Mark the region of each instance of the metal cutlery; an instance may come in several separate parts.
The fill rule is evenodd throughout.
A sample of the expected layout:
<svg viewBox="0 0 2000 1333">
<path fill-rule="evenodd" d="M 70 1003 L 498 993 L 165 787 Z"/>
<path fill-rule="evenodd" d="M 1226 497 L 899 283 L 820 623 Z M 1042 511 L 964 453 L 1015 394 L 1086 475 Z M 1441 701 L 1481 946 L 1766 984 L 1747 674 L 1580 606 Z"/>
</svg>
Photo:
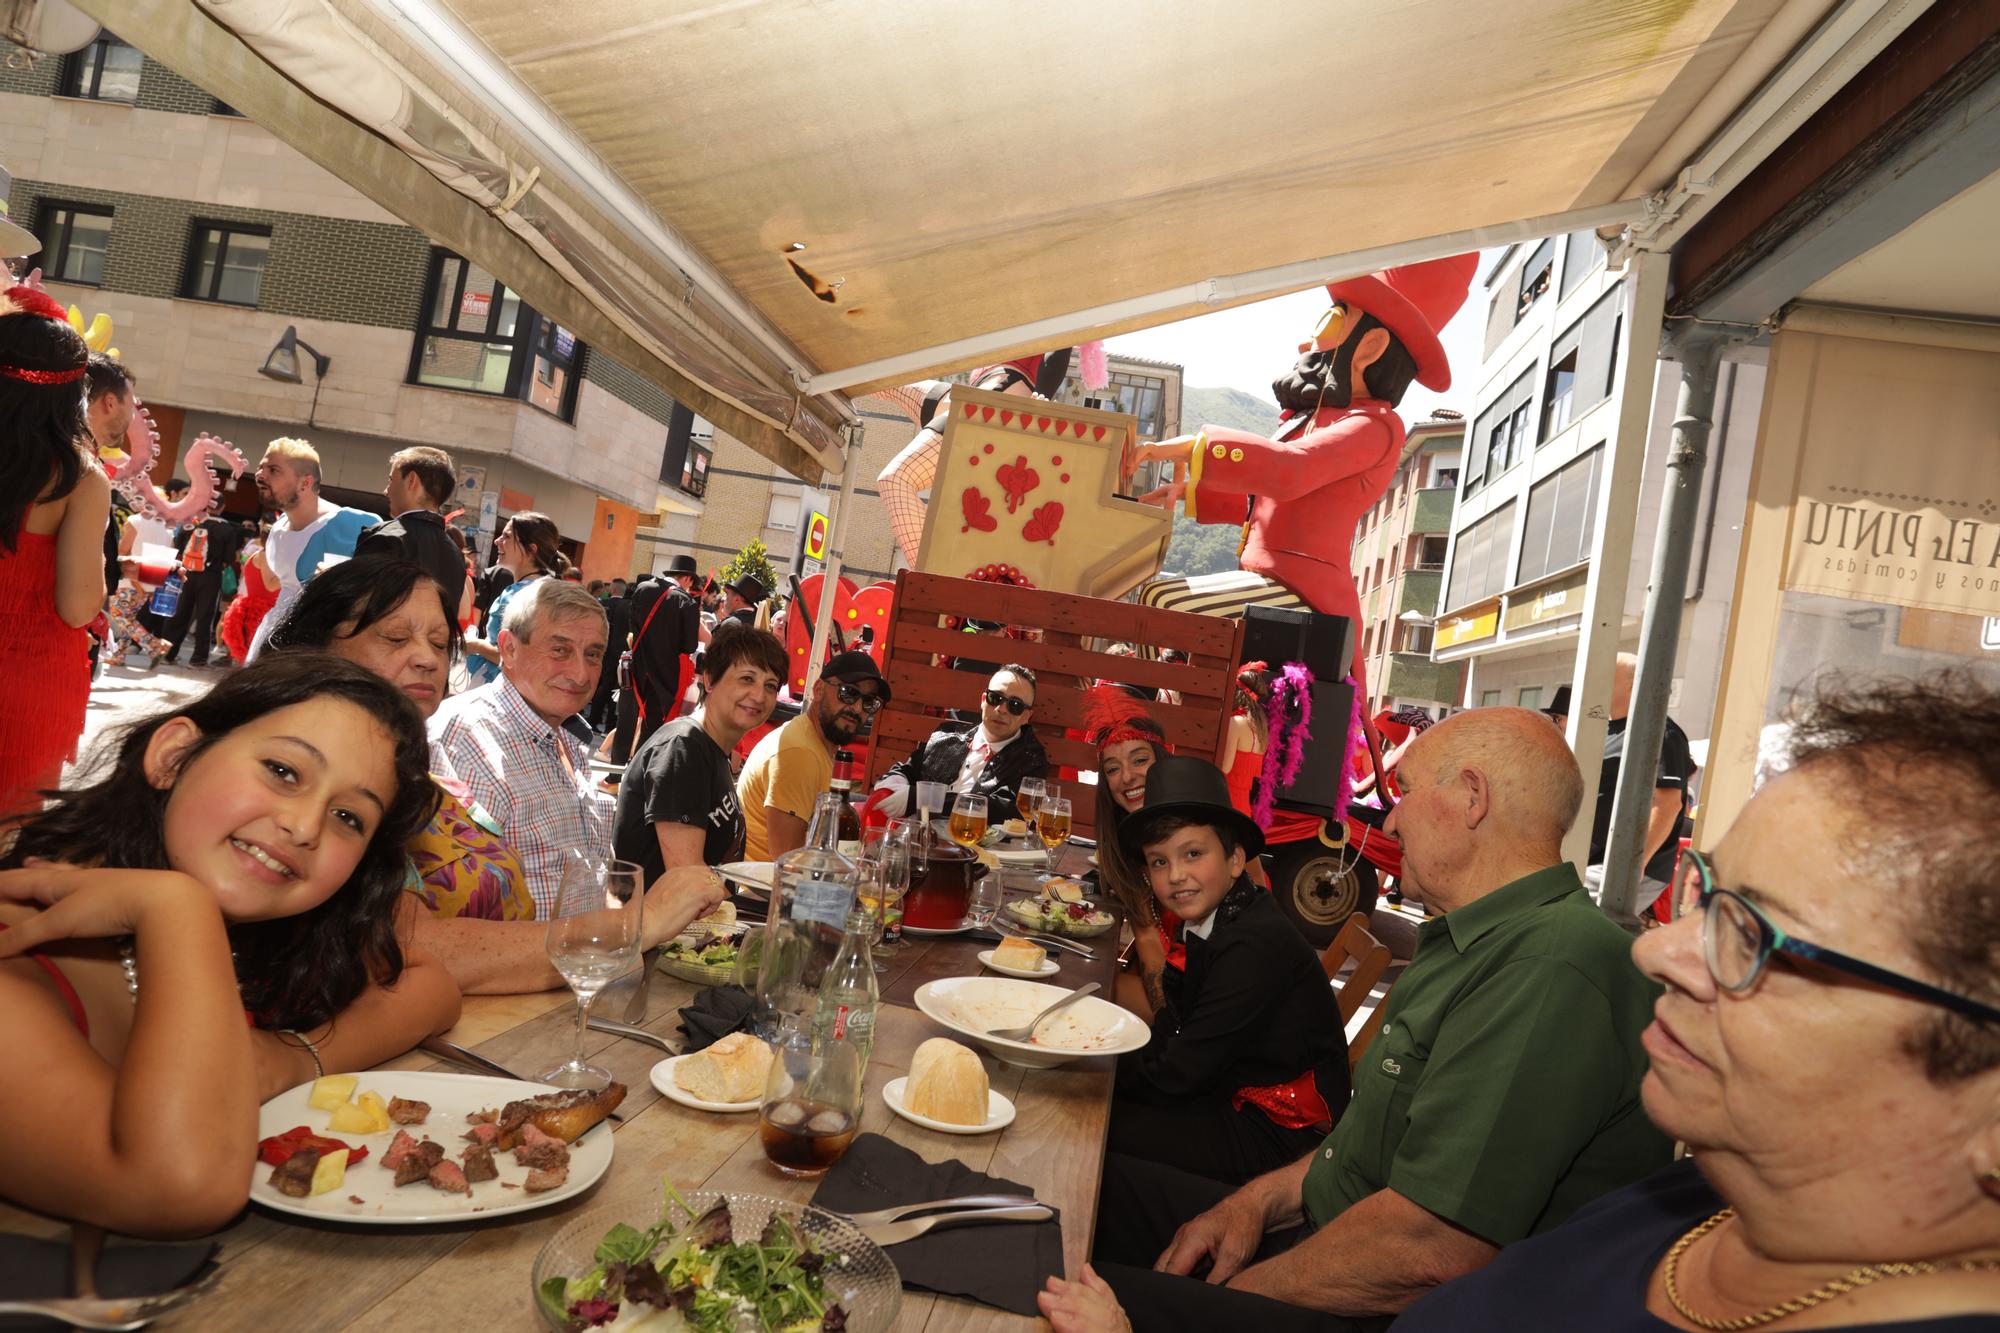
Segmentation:
<svg viewBox="0 0 2000 1333">
<path fill-rule="evenodd" d="M 1076 955 L 1088 961 L 1094 961 L 1096 957 L 1094 950 L 1067 940 L 1057 937 L 1009 929 L 1001 929 L 996 921 L 995 932 L 1005 937 L 1021 938 L 1048 947 L 1053 947 Z"/>
<path fill-rule="evenodd" d="M 1016 1027 L 990 1030 L 986 1035 L 1000 1039 L 1024 1043 L 1031 1041 L 1038 1026 L 1054 1014 L 1101 989 L 1100 983 L 1090 982 L 1064 996 L 1049 1006 L 1026 1024 Z"/>
<path fill-rule="evenodd" d="M 860 1226 L 862 1233 L 879 1246 L 888 1247 L 915 1239 L 944 1223 L 1036 1222 L 1049 1220 L 1055 1216 L 1054 1211 L 1046 1205 L 1036 1204 L 1030 1207 L 980 1209 L 929 1215 L 891 1223 Z"/>
<path fill-rule="evenodd" d="M 31 1301 L 0 1301 L 0 1315 L 38 1315 L 78 1328 L 115 1333 L 137 1330 L 207 1294 L 220 1280 L 218 1269 L 192 1284 L 150 1297 L 110 1299 L 51 1299 Z"/>
<path fill-rule="evenodd" d="M 627 1023 L 642 1022 L 646 1015 L 650 985 L 657 961 L 665 944 L 661 943 L 643 952 L 640 962 L 640 973 L 624 1016 Z"/>
<path fill-rule="evenodd" d="M 521 1082 L 535 1082 L 479 1054 L 439 1036 L 433 1036 L 419 1043 L 419 1049 L 447 1061 L 485 1073 Z"/>
<path fill-rule="evenodd" d="M 959 1210 L 975 1208 L 1039 1207 L 1039 1201 L 1030 1196 L 994 1195 L 967 1195 L 928 1201 L 862 1213 L 845 1215 L 858 1226 L 880 1225 L 901 1220 L 911 1215 L 936 1210 Z"/>
<path fill-rule="evenodd" d="M 670 1055 L 682 1054 L 681 1048 L 655 1033 L 644 1028 L 592 1015 L 586 1025 L 591 1029 L 637 1040 L 655 1046 Z"/>
</svg>

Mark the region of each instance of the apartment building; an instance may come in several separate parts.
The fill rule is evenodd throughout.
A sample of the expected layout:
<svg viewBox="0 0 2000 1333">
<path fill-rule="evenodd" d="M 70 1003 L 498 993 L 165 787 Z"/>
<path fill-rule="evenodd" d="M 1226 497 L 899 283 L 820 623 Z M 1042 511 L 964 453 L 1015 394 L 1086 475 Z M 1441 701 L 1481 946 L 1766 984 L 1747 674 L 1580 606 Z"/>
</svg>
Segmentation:
<svg viewBox="0 0 2000 1333">
<path fill-rule="evenodd" d="M 719 567 L 752 538 L 761 539 L 770 551 L 773 567 L 782 576 L 792 573 L 801 518 L 815 508 L 828 511 L 837 479 L 828 477 L 826 488 L 810 487 L 699 418 L 690 418 L 688 445 L 680 454 L 670 442 L 662 477 L 662 525 L 642 537 L 640 565 L 660 569 L 671 555 L 692 549 L 701 568 Z M 855 493 L 856 510 L 846 528 L 842 568 L 860 585 L 891 578 L 906 564 L 897 553 L 875 478 L 917 432 L 907 415 L 879 397 L 863 396 L 854 403 L 865 427 Z M 1074 369 L 1055 397 L 1062 401 L 1133 414 L 1142 442 L 1170 437 L 1180 431 L 1183 374 L 1180 365 L 1114 355 L 1108 360 L 1109 386 L 1086 394 Z M 700 499 L 699 513 L 669 511 L 676 487 L 681 497 Z"/>
<path fill-rule="evenodd" d="M 1466 428 L 1460 413 L 1440 408 L 1431 417 L 1408 428 L 1400 465 L 1387 490 L 1357 529 L 1352 563 L 1362 607 L 1361 644 L 1366 667 L 1371 709 L 1415 707 L 1437 715 L 1460 701 L 1462 666 L 1431 660 L 1433 622 L 1448 552 L 1453 505 L 1457 494 Z"/>
<path fill-rule="evenodd" d="M 306 436 L 321 452 L 329 496 L 345 503 L 379 508 L 388 455 L 409 443 L 443 446 L 460 464 L 462 523 L 483 549 L 510 512 L 535 508 L 556 519 L 570 551 L 591 578 L 629 573 L 637 534 L 660 509 L 662 458 L 674 405 L 672 397 L 526 305 L 494 277 L 440 247 L 199 88 L 109 35 L 74 55 L 0 68 L 0 159 L 14 174 L 10 214 L 44 240 L 39 261 L 52 296 L 90 316 L 110 314 L 117 344 L 161 430 L 161 481 L 202 430 L 234 442 L 253 463 L 273 436 Z M 299 343 L 296 383 L 258 373 L 290 327 Z M 244 481 L 227 498 L 231 512 L 255 512 L 255 490 Z M 701 508 L 678 484 L 668 494 L 691 513 Z"/>
<path fill-rule="evenodd" d="M 1625 580 L 1623 650 L 1635 649 L 1663 491 L 1678 377 L 1677 364 L 1641 357 L 1652 392 L 1652 409 L 1629 569 L 1597 572 L 1590 563 L 1615 434 L 1628 283 L 1605 270 L 1603 247 L 1587 231 L 1509 247 L 1491 263 L 1482 283 L 1488 310 L 1482 363 L 1463 379 L 1476 386 L 1472 424 L 1466 438 L 1431 646 L 1434 662 L 1463 668 L 1459 705 L 1546 707 L 1557 688 L 1573 681 L 1579 627 L 1590 581 L 1601 576 Z M 1722 371 L 1699 516 L 1699 529 L 1670 702 L 1673 715 L 1692 739 L 1708 736 L 1746 503 L 1765 370 L 1759 360 L 1728 362 Z"/>
</svg>

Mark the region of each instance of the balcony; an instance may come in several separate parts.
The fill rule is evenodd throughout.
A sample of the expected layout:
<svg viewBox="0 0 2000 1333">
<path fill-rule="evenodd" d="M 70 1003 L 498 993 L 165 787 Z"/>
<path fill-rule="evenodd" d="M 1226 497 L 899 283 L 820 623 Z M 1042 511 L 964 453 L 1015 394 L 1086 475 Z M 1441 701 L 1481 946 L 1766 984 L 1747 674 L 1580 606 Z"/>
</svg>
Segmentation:
<svg viewBox="0 0 2000 1333">
<path fill-rule="evenodd" d="M 1429 619 L 1436 615 L 1443 571 L 1413 569 L 1404 572 L 1398 581 L 1396 603 L 1392 614 L 1399 617 L 1406 612 L 1415 611 L 1423 618 Z"/>
<path fill-rule="evenodd" d="M 1457 704 L 1461 685 L 1462 663 L 1434 663 L 1426 654 L 1403 652 L 1389 654 L 1384 680 L 1379 688 L 1380 696 L 1424 700 L 1448 704 Z"/>
<path fill-rule="evenodd" d="M 1456 494 L 1455 487 L 1430 487 L 1418 491 L 1408 530 L 1412 534 L 1440 534 L 1449 532 Z"/>
</svg>

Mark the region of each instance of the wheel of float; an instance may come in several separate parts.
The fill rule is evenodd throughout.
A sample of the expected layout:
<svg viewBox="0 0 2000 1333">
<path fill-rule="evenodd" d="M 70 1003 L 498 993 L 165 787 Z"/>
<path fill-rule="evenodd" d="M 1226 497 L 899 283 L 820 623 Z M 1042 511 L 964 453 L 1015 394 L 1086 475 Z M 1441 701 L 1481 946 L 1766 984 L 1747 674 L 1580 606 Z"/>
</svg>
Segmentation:
<svg viewBox="0 0 2000 1333">
<path fill-rule="evenodd" d="M 1376 868 L 1352 849 L 1331 849 L 1316 838 L 1281 845 L 1270 850 L 1272 891 L 1280 907 L 1316 951 L 1325 948 L 1354 912 L 1370 913 L 1376 904 L 1379 886 Z"/>
</svg>

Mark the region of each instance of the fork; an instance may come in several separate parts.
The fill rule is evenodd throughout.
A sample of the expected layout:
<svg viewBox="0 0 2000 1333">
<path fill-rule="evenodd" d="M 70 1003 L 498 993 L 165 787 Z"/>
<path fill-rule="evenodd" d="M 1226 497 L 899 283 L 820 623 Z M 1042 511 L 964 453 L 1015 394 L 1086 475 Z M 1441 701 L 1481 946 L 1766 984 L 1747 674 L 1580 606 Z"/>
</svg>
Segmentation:
<svg viewBox="0 0 2000 1333">
<path fill-rule="evenodd" d="M 996 921 L 995 932 L 1005 937 L 1021 938 L 1048 947 L 1053 947 L 1076 955 L 1087 961 L 1094 961 L 1096 956 L 1094 950 L 1057 937 L 1012 929 L 1002 929 Z"/>
<path fill-rule="evenodd" d="M 1101 989 L 1100 983 L 1090 982 L 1064 996 L 1037 1015 L 1026 1024 L 1016 1027 L 989 1030 L 986 1035 L 1010 1041 L 1026 1043 L 1031 1041 L 1038 1026 L 1052 1015 Z"/>
<path fill-rule="evenodd" d="M 139 1329 L 208 1293 L 220 1280 L 219 1268 L 195 1283 L 149 1297 L 128 1299 L 52 1299 L 33 1301 L 0 1301 L 0 1315 L 14 1314 L 43 1316 L 83 1329 L 118 1333 Z"/>
</svg>

